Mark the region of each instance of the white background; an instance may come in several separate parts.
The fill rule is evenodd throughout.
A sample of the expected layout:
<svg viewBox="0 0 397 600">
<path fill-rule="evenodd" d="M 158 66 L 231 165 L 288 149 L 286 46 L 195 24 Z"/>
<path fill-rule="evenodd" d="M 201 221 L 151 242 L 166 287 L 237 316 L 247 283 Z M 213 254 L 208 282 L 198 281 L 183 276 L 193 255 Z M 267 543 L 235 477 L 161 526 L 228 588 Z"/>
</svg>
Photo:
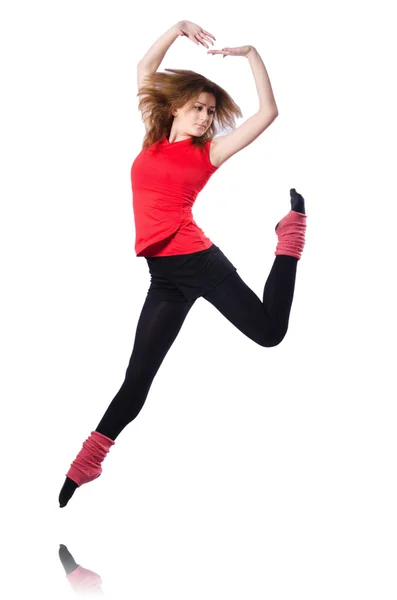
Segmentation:
<svg viewBox="0 0 397 600">
<path fill-rule="evenodd" d="M 65 543 L 79 564 L 101 575 L 105 598 L 168 599 L 395 600 L 397 592 L 396 388 L 394 379 L 396 327 L 395 254 L 396 150 L 395 32 L 390 3 L 333 2 L 151 3 L 58 0 L 1 3 L 1 73 L 1 386 L 2 588 L 9 598 L 74 597 L 58 556 L 58 544 Z M 305 197 L 308 217 L 307 243 L 299 266 L 289 331 L 281 345 L 268 349 L 253 343 L 202 298 L 195 303 L 154 381 L 141 413 L 119 436 L 104 463 L 101 478 L 78 489 L 66 508 L 59 509 L 58 496 L 70 464 L 123 382 L 149 280 L 145 258 L 136 258 L 130 168 L 141 148 L 145 129 L 138 109 L 136 65 L 156 39 L 182 18 L 192 21 L 216 36 L 215 47 L 255 45 L 268 70 L 280 115 L 256 141 L 225 163 L 201 192 L 193 210 L 196 222 L 236 266 L 242 279 L 261 297 L 277 243 L 274 226 L 288 211 L 291 186 Z M 158 68 L 192 68 L 225 88 L 244 112 L 238 126 L 258 109 L 258 96 L 248 61 L 241 57 L 207 56 L 207 49 L 179 36 Z"/>
</svg>

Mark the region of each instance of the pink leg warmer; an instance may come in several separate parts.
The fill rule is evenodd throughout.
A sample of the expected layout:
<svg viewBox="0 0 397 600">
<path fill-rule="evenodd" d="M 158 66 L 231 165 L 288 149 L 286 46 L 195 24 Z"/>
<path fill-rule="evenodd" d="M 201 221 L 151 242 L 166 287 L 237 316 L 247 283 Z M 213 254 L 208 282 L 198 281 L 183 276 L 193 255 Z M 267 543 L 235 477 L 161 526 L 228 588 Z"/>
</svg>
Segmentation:
<svg viewBox="0 0 397 600">
<path fill-rule="evenodd" d="M 66 476 L 80 486 L 95 479 L 101 475 L 102 471 L 101 464 L 109 451 L 111 446 L 116 443 L 106 436 L 94 430 L 83 444 L 83 447 L 72 464 Z"/>
<path fill-rule="evenodd" d="M 305 243 L 305 236 L 307 215 L 291 210 L 280 222 L 276 230 L 278 238 L 278 242 L 275 255 L 283 255 L 292 256 L 300 260 Z"/>
<path fill-rule="evenodd" d="M 78 567 L 72 572 L 68 574 L 66 578 L 67 578 L 73 590 L 77 592 L 85 592 L 89 590 L 99 590 L 101 586 L 102 582 L 101 577 L 93 571 L 86 569 L 78 565 Z"/>
</svg>

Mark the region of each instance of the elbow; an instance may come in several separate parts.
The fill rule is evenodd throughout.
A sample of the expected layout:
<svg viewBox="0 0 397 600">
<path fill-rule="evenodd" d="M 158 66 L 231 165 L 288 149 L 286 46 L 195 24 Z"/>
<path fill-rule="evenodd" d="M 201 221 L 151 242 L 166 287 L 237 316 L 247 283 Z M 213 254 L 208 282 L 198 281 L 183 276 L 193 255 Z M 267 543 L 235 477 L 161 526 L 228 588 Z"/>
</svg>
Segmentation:
<svg viewBox="0 0 397 600">
<path fill-rule="evenodd" d="M 260 111 L 260 118 L 263 125 L 263 131 L 266 129 L 274 122 L 278 115 L 278 112 L 271 111 Z"/>
<path fill-rule="evenodd" d="M 277 109 L 278 108 L 271 108 L 273 109 L 265 108 L 259 110 L 259 114 L 263 116 L 266 121 L 273 120 L 278 117 L 279 113 Z"/>
</svg>

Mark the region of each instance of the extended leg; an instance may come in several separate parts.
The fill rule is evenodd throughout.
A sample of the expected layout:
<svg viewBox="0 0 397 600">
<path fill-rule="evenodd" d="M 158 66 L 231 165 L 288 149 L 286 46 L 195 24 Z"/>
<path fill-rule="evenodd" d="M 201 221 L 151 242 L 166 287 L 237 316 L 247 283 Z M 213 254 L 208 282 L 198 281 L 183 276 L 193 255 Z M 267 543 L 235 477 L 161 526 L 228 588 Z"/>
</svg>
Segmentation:
<svg viewBox="0 0 397 600">
<path fill-rule="evenodd" d="M 195 301 L 173 302 L 155 299 L 149 294 L 143 306 L 137 326 L 133 351 L 127 369 L 124 382 L 106 411 L 96 429 L 84 443 L 82 449 L 73 462 L 68 472 L 59 497 L 60 506 L 65 507 L 77 487 L 98 477 L 102 473 L 101 463 L 118 435 L 139 413 L 143 406 L 154 378 L 167 353 L 177 336 L 188 313 Z"/>
<path fill-rule="evenodd" d="M 165 357 L 176 338 L 188 313 L 194 302 L 177 302 L 159 301 L 147 299 L 138 322 L 133 350 L 126 372 L 125 379 L 120 389 L 112 401 L 98 425 L 96 430 L 114 440 L 120 433 L 138 414 L 143 406 L 154 378 Z"/>
</svg>

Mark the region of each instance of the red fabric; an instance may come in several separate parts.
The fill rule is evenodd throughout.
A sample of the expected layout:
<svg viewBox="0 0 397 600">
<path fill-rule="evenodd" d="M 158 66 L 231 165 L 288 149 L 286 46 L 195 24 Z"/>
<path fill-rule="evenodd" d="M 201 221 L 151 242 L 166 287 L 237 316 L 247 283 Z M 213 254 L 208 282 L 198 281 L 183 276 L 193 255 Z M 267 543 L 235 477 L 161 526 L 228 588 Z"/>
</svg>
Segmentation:
<svg viewBox="0 0 397 600">
<path fill-rule="evenodd" d="M 101 464 L 109 451 L 111 446 L 115 444 L 113 440 L 94 430 L 84 443 L 82 449 L 73 462 L 66 476 L 80 486 L 95 479 L 101 475 L 102 471 Z"/>
<path fill-rule="evenodd" d="M 278 242 L 275 255 L 283 255 L 292 256 L 300 260 L 305 243 L 305 236 L 307 215 L 291 210 L 280 222 L 276 230 L 278 238 Z"/>
<path fill-rule="evenodd" d="M 192 138 L 171 143 L 166 138 L 141 151 L 134 161 L 131 168 L 131 179 L 136 238 L 135 239 L 135 251 L 137 256 L 166 256 L 193 253 L 209 248 L 213 243 L 198 226 L 193 219 L 192 208 L 198 194 L 204 187 L 209 179 L 219 168 L 211 164 L 209 154 L 211 141 L 207 142 L 203 150 L 193 145 Z"/>
</svg>

